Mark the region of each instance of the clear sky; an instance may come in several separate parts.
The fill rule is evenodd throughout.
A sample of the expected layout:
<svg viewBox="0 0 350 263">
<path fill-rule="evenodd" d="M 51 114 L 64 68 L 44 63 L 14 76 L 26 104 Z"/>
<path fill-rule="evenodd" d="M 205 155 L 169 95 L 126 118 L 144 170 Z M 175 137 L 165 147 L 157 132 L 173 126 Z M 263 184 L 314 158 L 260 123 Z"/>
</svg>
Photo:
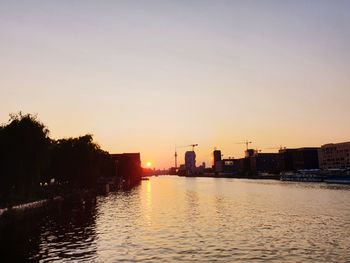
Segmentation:
<svg viewBox="0 0 350 263">
<path fill-rule="evenodd" d="M 0 122 L 6 122 L 10 112 L 37 113 L 39 118 L 48 126 L 54 139 L 91 133 L 102 148 L 112 152 L 141 152 L 143 165 L 149 160 L 158 168 L 173 166 L 174 146 L 198 143 L 196 160 L 210 162 L 211 151 L 216 147 L 222 150 L 224 156 L 242 157 L 245 146 L 236 143 L 247 139 L 253 141 L 252 148 L 263 149 L 281 145 L 289 147 L 316 146 L 330 142 L 350 141 L 350 1 L 295 0 L 291 1 L 217 1 L 117 1 L 58 0 L 54 1 L 0 1 Z M 184 147 L 179 151 L 179 162 L 183 162 Z"/>
</svg>

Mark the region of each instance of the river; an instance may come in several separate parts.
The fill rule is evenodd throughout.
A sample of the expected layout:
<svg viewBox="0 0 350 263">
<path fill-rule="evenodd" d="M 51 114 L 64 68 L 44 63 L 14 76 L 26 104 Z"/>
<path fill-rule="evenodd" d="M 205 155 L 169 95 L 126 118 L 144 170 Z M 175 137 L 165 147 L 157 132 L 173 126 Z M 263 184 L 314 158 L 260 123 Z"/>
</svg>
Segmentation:
<svg viewBox="0 0 350 263">
<path fill-rule="evenodd" d="M 218 178 L 188 178 L 172 176 L 161 176 L 151 178 L 132 190 L 100 196 L 82 205 L 52 210 L 48 213 L 27 216 L 20 221 L 1 229 L 1 262 L 177 262 L 241 262 L 350 262 L 350 186 L 332 185 L 321 183 L 306 183 Z"/>
</svg>

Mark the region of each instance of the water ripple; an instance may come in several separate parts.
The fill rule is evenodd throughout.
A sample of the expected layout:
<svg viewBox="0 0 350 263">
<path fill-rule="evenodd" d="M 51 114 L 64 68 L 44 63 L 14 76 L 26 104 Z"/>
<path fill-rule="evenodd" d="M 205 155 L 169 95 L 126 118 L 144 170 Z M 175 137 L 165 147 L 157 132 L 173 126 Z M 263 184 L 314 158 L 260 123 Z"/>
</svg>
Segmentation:
<svg viewBox="0 0 350 263">
<path fill-rule="evenodd" d="M 349 247 L 350 241 L 350 186 L 329 186 L 325 184 L 294 183 L 270 181 L 200 178 L 159 177 L 143 182 L 141 186 L 131 191 L 113 193 L 87 202 L 84 207 L 65 207 L 62 211 L 38 218 L 1 230 L 2 255 L 11 257 L 12 261 L 51 262 L 171 262 L 230 262 L 234 261 L 269 262 L 348 262 L 350 257 Z"/>
</svg>

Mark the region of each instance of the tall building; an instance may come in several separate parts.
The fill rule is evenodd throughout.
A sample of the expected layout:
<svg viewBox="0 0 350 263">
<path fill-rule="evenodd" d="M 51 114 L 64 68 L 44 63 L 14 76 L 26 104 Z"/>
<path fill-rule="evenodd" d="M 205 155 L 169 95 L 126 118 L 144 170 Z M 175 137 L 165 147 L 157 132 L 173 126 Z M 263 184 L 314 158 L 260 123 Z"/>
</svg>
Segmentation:
<svg viewBox="0 0 350 263">
<path fill-rule="evenodd" d="M 320 149 L 319 150 L 319 164 L 321 169 L 333 169 L 350 168 L 350 142 L 343 142 L 345 143 L 328 144 L 322 145 Z"/>
<path fill-rule="evenodd" d="M 213 153 L 213 164 L 215 167 L 215 163 L 218 161 L 221 161 L 221 151 L 219 150 L 214 150 Z"/>
<path fill-rule="evenodd" d="M 194 174 L 196 169 L 196 155 L 194 151 L 187 151 L 185 154 L 185 165 L 186 171 L 190 174 Z"/>
<path fill-rule="evenodd" d="M 214 149 L 216 150 L 213 151 L 213 168 L 215 172 L 221 172 L 222 168 L 221 158 L 222 154 L 221 156 L 221 152 L 222 151 Z"/>
</svg>

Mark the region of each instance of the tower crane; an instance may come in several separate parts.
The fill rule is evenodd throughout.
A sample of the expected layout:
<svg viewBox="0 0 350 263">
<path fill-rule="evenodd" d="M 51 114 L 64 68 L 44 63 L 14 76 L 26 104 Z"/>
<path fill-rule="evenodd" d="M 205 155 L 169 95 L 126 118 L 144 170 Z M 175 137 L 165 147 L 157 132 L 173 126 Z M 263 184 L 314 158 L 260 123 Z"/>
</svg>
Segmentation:
<svg viewBox="0 0 350 263">
<path fill-rule="evenodd" d="M 286 147 L 283 147 L 281 144 L 279 147 L 275 147 L 263 148 L 266 149 L 270 149 L 270 150 L 274 149 L 279 150 L 286 149 Z"/>
<path fill-rule="evenodd" d="M 243 142 L 235 143 L 237 144 L 245 144 L 246 146 L 246 150 L 248 150 L 248 145 L 252 143 L 252 141 L 245 140 L 247 141 Z"/>
<path fill-rule="evenodd" d="M 194 147 L 198 146 L 198 144 L 189 144 L 191 145 L 176 146 L 175 147 L 175 155 L 174 153 L 175 159 L 175 169 L 177 169 L 177 149 L 182 148 L 188 147 L 192 147 L 192 151 L 194 151 Z"/>
</svg>

